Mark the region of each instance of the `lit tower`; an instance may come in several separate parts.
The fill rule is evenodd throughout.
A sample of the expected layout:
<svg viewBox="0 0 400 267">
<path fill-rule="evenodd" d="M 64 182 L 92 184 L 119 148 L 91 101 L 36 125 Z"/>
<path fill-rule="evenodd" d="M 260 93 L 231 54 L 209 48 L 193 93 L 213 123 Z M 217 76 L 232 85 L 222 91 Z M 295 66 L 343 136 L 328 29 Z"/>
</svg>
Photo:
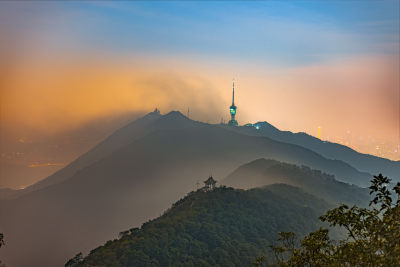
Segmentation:
<svg viewBox="0 0 400 267">
<path fill-rule="evenodd" d="M 228 123 L 229 125 L 236 126 L 238 125 L 238 123 L 235 118 L 236 112 L 237 107 L 235 106 L 234 101 L 234 79 L 233 81 L 233 88 L 232 101 L 232 105 L 230 107 L 230 111 L 231 119 Z"/>
</svg>

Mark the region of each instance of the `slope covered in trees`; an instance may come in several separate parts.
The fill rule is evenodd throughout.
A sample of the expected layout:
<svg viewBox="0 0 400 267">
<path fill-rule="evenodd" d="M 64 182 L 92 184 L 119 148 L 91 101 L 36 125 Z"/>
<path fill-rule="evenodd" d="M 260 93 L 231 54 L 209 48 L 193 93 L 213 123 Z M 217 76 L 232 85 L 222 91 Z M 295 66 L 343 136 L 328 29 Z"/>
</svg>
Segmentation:
<svg viewBox="0 0 400 267">
<path fill-rule="evenodd" d="M 243 190 L 221 187 L 209 192 L 198 191 L 190 193 L 184 198 L 178 201 L 160 217 L 144 224 L 140 229 L 136 228 L 120 233 L 120 238 L 95 249 L 84 260 L 80 259 L 80 255 L 69 261 L 67 266 L 175 266 L 250 266 L 257 256 L 268 253 L 268 247 L 277 237 L 278 232 L 283 230 L 297 232 L 300 236 L 320 226 L 317 217 L 329 207 L 325 202 L 305 192 L 298 188 L 282 184 L 276 184 L 261 189 Z"/>
<path fill-rule="evenodd" d="M 380 174 L 371 181 L 370 192 L 373 198 L 370 202 L 370 208 L 350 207 L 343 204 L 334 209 L 330 210 L 320 217 L 321 221 L 328 222 L 330 226 L 337 226 L 343 228 L 348 237 L 340 240 L 333 240 L 329 235 L 329 229 L 320 229 L 307 235 L 300 243 L 296 242 L 296 234 L 292 232 L 281 232 L 279 237 L 280 245 L 271 247 L 275 256 L 273 260 L 263 257 L 258 257 L 254 263 L 254 267 L 273 266 L 283 267 L 298 266 L 325 266 L 329 267 L 348 266 L 360 267 L 365 266 L 377 267 L 400 266 L 400 181 L 390 191 L 389 187 L 390 179 Z"/>
<path fill-rule="evenodd" d="M 338 203 L 355 204 L 363 206 L 368 205 L 369 194 L 367 189 L 352 185 L 336 180 L 334 176 L 320 171 L 312 169 L 306 166 L 299 166 L 274 160 L 261 158 L 250 162 L 239 167 L 226 177 L 221 183 L 236 188 L 246 189 L 258 187 L 276 183 L 283 183 L 302 188 L 303 190 L 327 201 L 333 203 Z"/>
</svg>

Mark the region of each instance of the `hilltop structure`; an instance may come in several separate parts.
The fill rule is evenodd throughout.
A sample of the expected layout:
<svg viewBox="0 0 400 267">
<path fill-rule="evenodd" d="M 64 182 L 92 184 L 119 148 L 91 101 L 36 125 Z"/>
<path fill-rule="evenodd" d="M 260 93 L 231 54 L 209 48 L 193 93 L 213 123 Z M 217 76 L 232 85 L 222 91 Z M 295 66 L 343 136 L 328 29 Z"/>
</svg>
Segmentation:
<svg viewBox="0 0 400 267">
<path fill-rule="evenodd" d="M 205 182 L 204 180 L 204 184 L 205 184 L 203 188 L 203 191 L 213 191 L 211 190 L 215 189 L 216 185 L 217 182 L 214 180 L 212 176 L 210 176 Z"/>
<path fill-rule="evenodd" d="M 234 80 L 233 82 L 233 89 L 232 100 L 232 104 L 229 109 L 230 111 L 231 119 L 228 123 L 228 125 L 237 126 L 238 126 L 238 123 L 235 118 L 236 112 L 237 107 L 235 106 L 234 101 Z"/>
</svg>

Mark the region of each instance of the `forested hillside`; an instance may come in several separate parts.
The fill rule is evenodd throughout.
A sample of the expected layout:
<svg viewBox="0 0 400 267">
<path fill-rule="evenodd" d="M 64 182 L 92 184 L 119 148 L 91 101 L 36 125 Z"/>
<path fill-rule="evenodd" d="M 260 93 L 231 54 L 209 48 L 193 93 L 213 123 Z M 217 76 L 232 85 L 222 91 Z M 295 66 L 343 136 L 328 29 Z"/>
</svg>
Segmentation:
<svg viewBox="0 0 400 267">
<path fill-rule="evenodd" d="M 327 201 L 331 203 L 345 203 L 350 205 L 354 204 L 364 206 L 368 205 L 369 194 L 367 189 L 363 188 L 336 180 L 335 176 L 304 166 L 299 166 L 274 160 L 261 158 L 250 162 L 239 167 L 225 178 L 221 183 L 236 188 L 246 189 L 258 187 L 276 183 L 283 183 L 302 188 L 303 190 Z"/>
<path fill-rule="evenodd" d="M 280 231 L 292 231 L 302 235 L 319 227 L 318 216 L 329 207 L 324 201 L 304 192 L 298 188 L 282 184 L 276 184 L 261 189 L 243 190 L 223 187 L 217 188 L 209 192 L 198 191 L 189 193 L 186 197 L 178 201 L 160 217 L 144 224 L 140 229 L 136 228 L 120 233 L 120 238 L 112 241 L 108 241 L 105 245 L 95 249 L 83 260 L 78 257 L 69 262 L 69 266 L 142 266 L 250 266 L 256 257 L 268 253 L 268 245 L 272 245 Z"/>
</svg>

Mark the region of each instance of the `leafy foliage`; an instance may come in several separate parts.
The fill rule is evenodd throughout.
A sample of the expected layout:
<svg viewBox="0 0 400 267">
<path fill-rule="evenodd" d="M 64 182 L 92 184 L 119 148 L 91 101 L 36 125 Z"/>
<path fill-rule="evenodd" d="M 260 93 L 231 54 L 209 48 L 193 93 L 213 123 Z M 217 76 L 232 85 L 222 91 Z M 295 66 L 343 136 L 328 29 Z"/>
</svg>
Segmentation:
<svg viewBox="0 0 400 267">
<path fill-rule="evenodd" d="M 186 197 L 178 201 L 160 217 L 144 224 L 140 229 L 136 228 L 121 232 L 117 240 L 109 241 L 104 245 L 95 249 L 84 259 L 76 258 L 72 259 L 73 266 L 138 266 L 142 267 L 151 266 L 250 266 L 257 255 L 268 253 L 268 247 L 276 238 L 279 231 L 283 229 L 296 232 L 302 235 L 319 227 L 318 214 L 327 208 L 320 199 L 308 194 L 297 188 L 285 185 L 275 185 L 260 189 L 255 189 L 246 191 L 223 187 L 217 188 L 209 192 L 198 191 L 189 193 Z"/>
<path fill-rule="evenodd" d="M 65 267 L 73 267 L 78 265 L 83 262 L 83 257 L 82 253 L 79 253 L 77 254 L 65 264 Z"/>
<path fill-rule="evenodd" d="M 4 234 L 2 233 L 0 233 L 0 249 L 4 244 L 5 246 L 4 238 Z"/>
<path fill-rule="evenodd" d="M 371 209 L 361 208 L 356 206 L 350 207 L 343 205 L 329 211 L 324 215 L 319 218 L 323 221 L 328 222 L 330 226 L 338 226 L 344 228 L 347 233 L 347 237 L 345 240 L 335 241 L 330 239 L 328 230 L 323 228 L 309 234 L 301 241 L 299 246 L 296 248 L 294 238 L 294 233 L 288 233 L 282 232 L 279 239 L 280 245 L 272 247 L 275 257 L 274 263 L 267 264 L 265 258 L 257 258 L 253 266 L 278 266 L 282 267 L 293 266 L 400 266 L 400 182 L 392 189 L 397 196 L 397 200 L 394 204 L 391 196 L 392 192 L 387 187 L 391 180 L 380 174 L 371 181 L 370 194 L 374 195 L 370 203 Z"/>
<path fill-rule="evenodd" d="M 5 245 L 4 236 L 4 234 L 2 233 L 0 233 L 0 248 Z M 1 261 L 0 259 L 0 267 L 5 267 L 5 266 Z"/>
</svg>

